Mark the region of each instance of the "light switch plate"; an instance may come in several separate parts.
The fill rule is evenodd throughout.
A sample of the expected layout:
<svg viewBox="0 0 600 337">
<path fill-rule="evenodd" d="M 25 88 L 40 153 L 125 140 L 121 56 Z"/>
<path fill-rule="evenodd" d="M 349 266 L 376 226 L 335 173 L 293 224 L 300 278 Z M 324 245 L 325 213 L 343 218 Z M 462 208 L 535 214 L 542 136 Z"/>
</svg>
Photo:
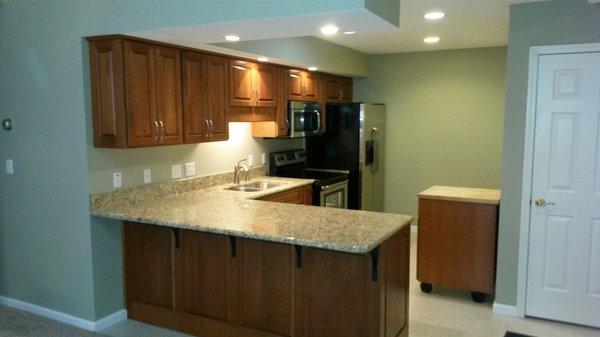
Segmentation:
<svg viewBox="0 0 600 337">
<path fill-rule="evenodd" d="M 254 155 L 248 155 L 248 160 L 247 158 L 248 166 L 250 166 L 250 167 L 254 165 Z"/>
<path fill-rule="evenodd" d="M 261 163 L 262 165 L 266 165 L 267 163 L 267 157 L 266 153 L 262 153 L 261 158 Z"/>
<path fill-rule="evenodd" d="M 188 162 L 190 163 L 186 163 L 185 169 L 186 177 L 195 176 L 196 172 L 195 167 L 195 162 Z"/>
<path fill-rule="evenodd" d="M 174 179 L 182 178 L 182 165 L 180 164 L 176 164 L 178 165 L 172 165 L 171 168 L 171 178 Z"/>
<path fill-rule="evenodd" d="M 122 173 L 120 172 L 114 172 L 113 175 L 113 188 L 121 188 L 122 186 Z"/>
<path fill-rule="evenodd" d="M 151 169 L 144 169 L 143 172 L 143 178 L 144 184 L 148 184 L 152 182 Z"/>
<path fill-rule="evenodd" d="M 5 163 L 6 165 L 6 173 L 11 175 L 14 174 L 14 170 L 13 161 L 12 159 L 6 159 Z"/>
</svg>

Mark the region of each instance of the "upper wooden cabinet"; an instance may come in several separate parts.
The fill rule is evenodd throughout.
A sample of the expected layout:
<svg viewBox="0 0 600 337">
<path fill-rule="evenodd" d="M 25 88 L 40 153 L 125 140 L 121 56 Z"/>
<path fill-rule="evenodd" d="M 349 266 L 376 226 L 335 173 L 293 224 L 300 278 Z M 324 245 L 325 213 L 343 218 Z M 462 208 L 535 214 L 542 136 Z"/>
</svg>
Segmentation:
<svg viewBox="0 0 600 337">
<path fill-rule="evenodd" d="M 325 75 L 323 80 L 324 86 L 324 93 L 326 102 L 338 103 L 352 103 L 353 79 L 344 77 L 329 75 Z"/>
<path fill-rule="evenodd" d="M 253 137 L 267 137 L 269 138 L 284 137 L 289 135 L 289 125 L 287 104 L 288 94 L 288 87 L 290 84 L 288 80 L 288 68 L 277 67 L 277 94 L 278 103 L 275 112 L 275 116 L 274 120 L 270 121 L 254 122 L 252 126 L 252 133 Z"/>
<path fill-rule="evenodd" d="M 276 111 L 278 104 L 278 97 L 277 92 L 278 86 L 277 67 L 268 65 L 259 64 L 238 60 L 229 60 L 229 104 L 231 108 L 229 117 L 229 121 L 266 121 L 275 120 Z"/>
<path fill-rule="evenodd" d="M 288 74 L 288 84 L 289 94 L 288 96 L 289 100 L 306 101 L 319 101 L 320 97 L 320 79 L 318 74 L 293 69 L 289 69 Z"/>
<path fill-rule="evenodd" d="M 99 147 L 138 147 L 160 145 L 179 144 L 183 142 L 182 95 L 181 94 L 181 58 L 179 49 L 118 38 L 90 40 L 90 56 L 93 118 L 94 130 L 94 146 Z"/>
<path fill-rule="evenodd" d="M 227 99 L 228 78 L 228 58 L 187 51 L 183 51 L 182 56 L 183 105 L 184 127 L 184 143 L 194 143 L 212 141 L 219 141 L 228 139 L 228 131 L 227 112 L 229 107 Z"/>
</svg>

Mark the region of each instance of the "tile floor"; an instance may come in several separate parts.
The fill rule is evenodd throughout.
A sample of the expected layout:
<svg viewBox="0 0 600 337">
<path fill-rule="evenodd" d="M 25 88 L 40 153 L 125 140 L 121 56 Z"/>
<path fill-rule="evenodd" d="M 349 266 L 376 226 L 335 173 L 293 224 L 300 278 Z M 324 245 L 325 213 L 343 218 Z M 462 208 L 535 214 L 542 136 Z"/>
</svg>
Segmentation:
<svg viewBox="0 0 600 337">
<path fill-rule="evenodd" d="M 484 303 L 473 303 L 469 294 L 447 289 L 434 288 L 433 292 L 429 294 L 422 293 L 416 280 L 416 234 L 413 232 L 411 250 L 410 328 L 410 337 L 503 337 L 507 330 L 539 337 L 600 337 L 600 329 L 592 329 L 530 318 L 520 319 L 496 315 L 492 314 L 492 305 L 491 301 Z M 12 309 L 0 307 L 0 337 L 8 336 L 31 337 L 56 337 L 60 336 L 85 337 L 98 336 L 107 337 L 187 337 L 188 335 L 134 321 L 128 320 L 112 326 L 98 334 L 88 332 L 40 317 Z"/>
</svg>

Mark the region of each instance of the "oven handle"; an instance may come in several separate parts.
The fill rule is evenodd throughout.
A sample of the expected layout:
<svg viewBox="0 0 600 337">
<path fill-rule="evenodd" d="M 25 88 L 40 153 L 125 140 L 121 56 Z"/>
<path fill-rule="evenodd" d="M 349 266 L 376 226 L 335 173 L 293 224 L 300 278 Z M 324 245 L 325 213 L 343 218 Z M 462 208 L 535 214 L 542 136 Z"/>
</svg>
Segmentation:
<svg viewBox="0 0 600 337">
<path fill-rule="evenodd" d="M 344 181 L 340 182 L 330 185 L 321 186 L 321 191 L 324 191 L 336 188 L 341 187 L 348 184 L 348 181 Z"/>
</svg>

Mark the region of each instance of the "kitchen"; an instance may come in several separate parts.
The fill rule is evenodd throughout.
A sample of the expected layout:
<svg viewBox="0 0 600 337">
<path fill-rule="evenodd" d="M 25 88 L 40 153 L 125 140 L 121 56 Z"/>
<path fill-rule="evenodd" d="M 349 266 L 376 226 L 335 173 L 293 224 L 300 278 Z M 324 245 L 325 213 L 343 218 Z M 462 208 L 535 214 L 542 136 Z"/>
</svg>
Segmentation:
<svg viewBox="0 0 600 337">
<path fill-rule="evenodd" d="M 504 34 L 508 31 L 508 3 L 487 4 L 488 44 L 466 37 L 454 41 L 446 22 L 469 25 L 479 20 L 450 5 L 402 2 L 404 29 L 386 32 L 391 19 L 375 8 L 352 9 L 350 2 L 317 5 L 294 20 L 284 15 L 285 8 L 270 11 L 266 3 L 238 4 L 251 26 L 226 5 L 208 2 L 201 4 L 148 4 L 156 11 L 177 15 L 142 19 L 133 4 L 99 6 L 33 5 L 50 28 L 63 9 L 85 17 L 59 35 L 43 34 L 70 55 L 38 55 L 39 43 L 21 64 L 12 62 L 28 48 L 14 48 L 9 59 L 13 67 L 4 67 L 18 91 L 8 87 L 2 102 L 17 102 L 33 110 L 63 111 L 78 129 L 37 114 L 14 114 L 19 108 L 9 103 L 1 136 L 0 154 L 6 162 L 6 173 L 0 176 L 3 189 L 16 197 L 2 196 L 0 304 L 116 336 L 130 328 L 142 335 L 176 335 L 176 331 L 197 335 L 390 336 L 482 335 L 501 336 L 508 330 L 542 337 L 559 330 L 575 335 L 575 328 L 529 318 L 497 317 L 493 312 L 518 317 L 522 295 L 511 275 L 522 268 L 512 248 L 520 238 L 506 219 L 514 216 L 515 188 L 491 197 L 480 197 L 468 202 L 493 205 L 486 245 L 470 247 L 486 268 L 485 287 L 470 285 L 457 292 L 446 288 L 442 279 L 428 279 L 421 264 L 427 254 L 417 250 L 417 233 L 434 237 L 437 232 L 417 229 L 443 217 L 423 217 L 424 199 L 440 199 L 433 185 L 477 187 L 496 190 L 518 176 L 506 162 L 514 129 L 502 125 L 517 114 L 505 103 L 505 95 L 513 97 L 510 51 Z M 44 88 L 65 103 L 57 107 L 57 99 L 25 100 L 24 84 L 14 76 L 24 69 L 35 71 L 31 89 Z M 511 26 L 533 9 L 554 13 L 568 5 L 552 1 L 511 6 Z M 208 15 L 215 13 L 234 21 L 215 24 L 187 15 L 195 5 Z M 294 22 L 287 38 L 265 30 L 269 27 Z M 22 17 L 19 6 L 3 3 L 4 19 Z M 583 2 L 569 7 L 594 18 L 596 6 Z M 328 36 L 324 17 L 336 17 L 337 32 Z M 447 17 L 430 20 L 426 15 L 444 6 Z M 403 32 L 414 24 L 422 28 L 409 42 Z M 11 29 L 4 38 L 14 46 L 21 30 Z M 68 75 L 58 76 L 46 66 L 50 59 Z M 442 261 L 474 261 L 470 255 L 456 255 Z M 584 34 L 582 38 L 555 42 L 594 42 L 594 38 Z M 211 44 L 199 44 L 199 30 L 210 36 Z M 282 15 L 256 20 L 256 11 Z M 34 218 L 44 218 L 49 226 L 36 226 Z M 553 206 L 551 199 L 539 203 L 539 209 Z M 438 254 L 441 245 L 433 245 L 426 251 Z M 465 323 L 459 311 L 476 318 Z M 22 212 L 28 203 L 36 205 L 32 211 Z M 571 30 L 581 32 L 585 21 Z M 57 273 L 57 260 L 66 271 Z M 429 268 L 430 276 L 443 268 Z M 526 23 L 513 29 L 529 30 Z M 53 142 L 41 138 L 51 133 Z M 46 97 L 39 92 L 27 97 Z"/>
</svg>

